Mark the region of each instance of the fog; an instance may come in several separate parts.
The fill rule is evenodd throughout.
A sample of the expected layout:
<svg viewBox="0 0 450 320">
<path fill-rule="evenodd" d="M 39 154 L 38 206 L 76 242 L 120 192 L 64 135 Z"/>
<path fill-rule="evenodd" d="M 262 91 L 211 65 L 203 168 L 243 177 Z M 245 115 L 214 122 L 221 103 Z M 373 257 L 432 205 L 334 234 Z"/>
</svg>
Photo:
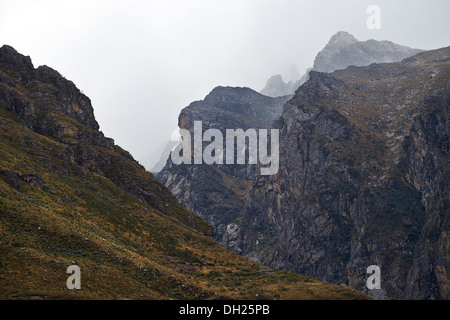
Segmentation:
<svg viewBox="0 0 450 320">
<path fill-rule="evenodd" d="M 411 0 L 381 1 L 377 0 L 319 1 L 283 0 L 156 0 L 150 1 L 76 0 L 0 0 L 0 45 L 8 44 L 23 54 L 31 57 L 35 66 L 48 65 L 76 84 L 92 101 L 96 117 L 105 135 L 114 139 L 116 143 L 131 152 L 137 160 L 159 155 L 160 149 L 176 127 L 179 111 L 193 101 L 202 99 L 216 86 L 245 86 L 260 92 L 269 77 L 275 74 L 282 74 L 284 80 L 297 80 L 305 70 L 313 65 L 315 55 L 324 47 L 332 35 L 341 30 L 349 32 L 360 40 L 374 39 L 387 40 L 419 49 L 434 49 L 450 45 L 450 18 L 450 0 Z M 381 30 L 369 30 L 366 25 L 368 5 L 378 5 L 381 10 Z"/>
</svg>

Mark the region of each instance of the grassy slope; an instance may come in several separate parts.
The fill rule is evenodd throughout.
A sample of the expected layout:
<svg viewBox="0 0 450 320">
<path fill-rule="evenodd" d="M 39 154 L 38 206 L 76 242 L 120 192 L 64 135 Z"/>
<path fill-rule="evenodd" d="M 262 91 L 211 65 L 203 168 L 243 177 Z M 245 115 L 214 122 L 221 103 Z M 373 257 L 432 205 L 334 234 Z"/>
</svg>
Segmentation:
<svg viewBox="0 0 450 320">
<path fill-rule="evenodd" d="M 181 219 L 164 214 L 145 204 L 121 189 L 109 179 L 88 171 L 83 171 L 76 163 L 71 164 L 68 178 L 56 173 L 63 165 L 58 157 L 65 145 L 49 138 L 35 133 L 18 124 L 15 115 L 0 107 L 0 174 L 0 215 L 0 298 L 5 299 L 216 299 L 226 298 L 254 299 L 256 294 L 265 299 L 358 299 L 367 297 L 349 288 L 324 284 L 305 276 L 276 271 L 272 274 L 266 275 L 255 273 L 263 267 L 245 258 L 232 253 L 207 236 L 183 224 Z M 73 260 L 81 267 L 82 290 L 68 290 L 66 286 L 67 277 L 66 270 Z M 42 178 L 43 185 L 32 186 L 20 177 L 26 174 Z"/>
</svg>

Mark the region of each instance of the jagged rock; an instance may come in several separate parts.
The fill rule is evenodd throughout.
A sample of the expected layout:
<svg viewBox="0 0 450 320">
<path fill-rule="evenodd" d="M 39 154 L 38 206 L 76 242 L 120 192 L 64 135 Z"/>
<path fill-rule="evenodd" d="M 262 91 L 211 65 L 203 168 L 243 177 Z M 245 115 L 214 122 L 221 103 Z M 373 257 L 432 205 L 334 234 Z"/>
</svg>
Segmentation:
<svg viewBox="0 0 450 320">
<path fill-rule="evenodd" d="M 264 89 L 261 90 L 261 94 L 272 97 L 277 97 L 281 96 L 292 95 L 295 90 L 294 88 L 293 90 L 293 83 L 291 80 L 289 83 L 285 83 L 283 80 L 281 75 L 274 75 L 268 80 L 266 85 Z"/>
<path fill-rule="evenodd" d="M 318 54 L 315 59 L 313 69 L 314 71 L 331 73 L 336 70 L 347 68 L 349 66 L 366 66 L 375 63 L 386 63 L 397 62 L 423 51 L 418 49 L 414 49 L 404 46 L 398 45 L 389 41 L 379 41 L 375 40 L 359 41 L 353 36 L 346 32 L 340 31 L 332 37 L 327 45 Z"/>
<path fill-rule="evenodd" d="M 251 181 L 255 175 L 257 165 L 184 165 L 174 165 L 169 157 L 163 170 L 156 175 L 157 179 L 164 183 L 184 206 L 209 222 L 214 228 L 217 240 L 221 241 L 228 227 L 240 214 L 245 204 Z M 221 130 L 224 137 L 227 129 L 241 129 L 246 130 L 250 128 L 263 129 L 270 129 L 273 121 L 281 115 L 283 105 L 290 97 L 270 98 L 247 88 L 217 87 L 201 101 L 194 102 L 182 110 L 179 116 L 179 127 L 191 131 L 193 130 L 194 121 L 202 121 L 203 132 L 210 128 Z"/>
<path fill-rule="evenodd" d="M 16 72 L 22 76 L 26 76 L 31 70 L 32 72 L 34 68 L 30 57 L 28 56 L 19 55 L 16 50 L 12 46 L 5 45 L 0 48 L 0 65 L 6 69 L 4 70 L 12 70 Z"/>
<path fill-rule="evenodd" d="M 265 265 L 295 271 L 334 283 L 343 283 L 371 294 L 374 298 L 405 299 L 448 299 L 450 283 L 446 275 L 450 274 L 448 226 L 450 211 L 448 191 L 449 167 L 449 127 L 450 93 L 448 83 L 450 68 L 450 47 L 418 54 L 399 63 L 371 65 L 367 67 L 352 67 L 329 74 L 311 72 L 310 79 L 285 106 L 281 120 L 277 122 L 280 129 L 280 170 L 277 175 L 257 177 L 253 180 L 243 216 L 239 219 L 239 235 L 232 233 L 233 249 Z M 365 268 L 374 264 L 380 266 L 382 273 L 382 291 L 371 292 L 365 286 Z"/>
<path fill-rule="evenodd" d="M 341 31 L 332 36 L 330 40 L 324 48 L 316 55 L 313 68 L 308 69 L 301 79 L 297 81 L 286 83 L 282 80 L 281 76 L 274 76 L 269 79 L 265 87 L 260 93 L 274 97 L 285 95 L 293 95 L 298 88 L 308 80 L 310 71 L 324 72 L 328 73 L 351 66 L 366 66 L 375 63 L 384 63 L 397 62 L 423 51 L 418 49 L 414 49 L 404 46 L 398 45 L 389 41 L 380 41 L 374 40 L 360 41 L 350 34 L 343 31 Z"/>
<path fill-rule="evenodd" d="M 260 92 L 261 94 L 272 97 L 291 96 L 295 93 L 295 91 L 309 79 L 309 73 L 312 68 L 309 68 L 305 73 L 299 80 L 295 81 L 290 81 L 287 83 L 284 82 L 281 75 L 277 75 L 273 76 L 267 81 L 266 85 Z"/>
</svg>

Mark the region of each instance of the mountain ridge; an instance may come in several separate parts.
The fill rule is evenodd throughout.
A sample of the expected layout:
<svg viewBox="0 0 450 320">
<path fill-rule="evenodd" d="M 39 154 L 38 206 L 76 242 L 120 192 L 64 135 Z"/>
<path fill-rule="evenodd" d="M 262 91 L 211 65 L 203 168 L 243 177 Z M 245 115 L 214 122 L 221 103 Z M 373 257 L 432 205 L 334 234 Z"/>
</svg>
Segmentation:
<svg viewBox="0 0 450 320">
<path fill-rule="evenodd" d="M 331 37 L 329 41 L 321 51 L 316 55 L 312 68 L 308 69 L 301 79 L 294 82 L 285 83 L 280 76 L 273 76 L 267 82 L 265 88 L 261 89 L 261 93 L 274 97 L 289 94 L 293 95 L 297 89 L 307 81 L 310 70 L 329 73 L 340 69 L 344 69 L 350 66 L 365 66 L 374 63 L 399 62 L 424 50 L 414 49 L 393 43 L 393 42 L 384 40 L 382 41 L 371 39 L 364 41 L 359 41 L 352 35 L 344 31 L 339 31 Z"/>
<path fill-rule="evenodd" d="M 266 274 L 259 273 L 264 267 L 227 250 L 211 238 L 211 227 L 203 220 L 181 206 L 173 195 L 125 151 L 100 132 L 89 99 L 80 92 L 74 84 L 49 67 L 32 68 L 31 59 L 16 52 L 12 47 L 0 47 L 0 181 L 0 288 L 0 299 L 48 300 L 73 299 L 256 299 L 260 297 L 264 299 L 368 299 L 364 295 L 348 288 L 323 284 L 311 278 L 270 269 Z M 81 290 L 69 290 L 66 284 L 68 266 L 77 265 L 81 271 Z"/>
</svg>

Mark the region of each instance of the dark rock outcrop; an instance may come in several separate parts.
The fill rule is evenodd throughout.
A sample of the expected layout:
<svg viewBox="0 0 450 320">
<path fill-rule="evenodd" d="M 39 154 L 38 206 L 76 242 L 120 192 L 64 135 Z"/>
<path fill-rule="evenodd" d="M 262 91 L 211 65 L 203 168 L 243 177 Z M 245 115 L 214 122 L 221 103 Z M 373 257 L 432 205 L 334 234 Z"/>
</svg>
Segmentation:
<svg viewBox="0 0 450 320">
<path fill-rule="evenodd" d="M 227 165 L 188 164 L 174 165 L 170 158 L 162 171 L 155 176 L 164 183 L 185 207 L 207 220 L 213 226 L 218 241 L 222 241 L 229 224 L 238 218 L 244 207 L 249 190 L 250 184 L 256 173 L 256 165 L 241 164 Z M 202 121 L 202 128 L 203 132 L 209 129 L 219 129 L 225 138 L 226 129 L 271 129 L 273 121 L 281 115 L 283 104 L 288 100 L 290 96 L 275 98 L 266 97 L 248 88 L 216 87 L 204 100 L 194 102 L 182 110 L 179 116 L 179 127 L 193 132 L 194 121 Z"/>
</svg>

